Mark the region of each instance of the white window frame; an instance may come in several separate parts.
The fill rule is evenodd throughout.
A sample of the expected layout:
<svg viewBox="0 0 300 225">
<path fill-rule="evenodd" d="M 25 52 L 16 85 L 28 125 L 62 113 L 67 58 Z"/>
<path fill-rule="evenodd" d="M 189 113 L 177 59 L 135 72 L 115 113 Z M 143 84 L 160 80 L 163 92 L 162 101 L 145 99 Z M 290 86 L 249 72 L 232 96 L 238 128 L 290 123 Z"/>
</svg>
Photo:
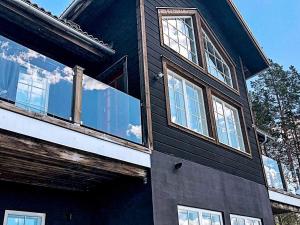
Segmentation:
<svg viewBox="0 0 300 225">
<path fill-rule="evenodd" d="M 185 118 L 186 122 L 186 126 L 183 125 L 179 123 L 172 121 L 172 111 L 170 98 L 169 83 L 167 83 L 168 87 L 169 103 L 169 107 L 170 113 L 171 119 L 170 117 L 171 122 L 186 129 L 191 130 L 191 131 L 206 137 L 210 138 L 209 135 L 208 123 L 207 119 L 205 103 L 204 104 L 203 88 L 199 87 L 191 82 L 188 81 L 182 77 L 172 70 L 171 69 L 167 69 L 167 78 L 170 76 L 174 77 L 177 79 L 181 80 L 183 89 L 184 105 Z M 200 106 L 199 105 L 200 111 L 200 116 L 199 118 L 201 122 L 202 126 L 202 131 L 204 132 L 198 132 L 192 129 L 190 123 L 190 118 L 191 116 L 189 110 L 189 103 L 186 89 L 187 85 L 188 84 L 198 91 L 199 91 L 199 96 L 198 103 L 202 105 Z M 201 107 L 203 108 L 203 113 L 201 113 Z"/>
<path fill-rule="evenodd" d="M 214 110 L 217 110 L 216 102 L 218 102 L 222 104 L 222 107 L 225 124 L 226 131 L 228 143 L 229 144 L 221 142 L 219 136 L 218 131 L 216 131 L 219 143 L 220 142 L 221 143 L 237 150 L 244 153 L 247 153 L 245 144 L 245 140 L 240 120 L 240 115 L 239 110 L 235 107 L 231 105 L 219 98 L 215 96 L 213 96 L 212 99 L 214 107 L 213 108 L 215 120 L 215 125 L 217 130 L 218 126 L 218 122 L 217 124 L 218 117 L 217 119 L 216 116 L 217 112 Z M 234 122 L 235 130 L 238 136 L 237 139 L 239 143 L 239 148 L 236 148 L 232 146 L 231 141 L 229 136 L 229 132 L 227 126 L 228 122 L 226 116 L 225 117 L 225 112 L 224 108 L 226 107 L 233 111 L 236 115 L 235 117 L 233 114 L 234 120 Z M 236 118 L 237 120 L 237 121 L 235 120 Z"/>
<path fill-rule="evenodd" d="M 218 49 L 213 42 L 205 30 L 202 29 L 203 40 L 205 55 L 205 59 L 207 67 L 208 72 L 213 76 L 226 85 L 231 87 L 232 89 L 233 87 L 233 77 L 232 72 L 229 65 L 228 64 L 224 59 L 223 55 L 220 53 Z M 222 63 L 222 67 L 224 67 L 224 63 L 225 64 L 228 70 L 229 74 L 230 83 L 227 83 L 225 78 L 226 74 L 225 74 L 216 68 L 216 66 L 212 69 L 218 70 L 219 73 L 224 77 L 224 81 L 215 76 L 209 71 L 209 66 L 210 68 L 208 61 L 209 60 L 208 58 L 210 54 L 205 46 L 207 45 L 206 43 L 207 41 L 210 42 L 216 52 L 221 60 L 220 60 Z M 213 55 L 215 59 L 219 57 L 215 56 L 217 55 L 215 54 Z M 224 71 L 224 68 L 223 69 Z"/>
<path fill-rule="evenodd" d="M 183 16 L 185 15 L 179 16 L 181 15 L 175 16 L 171 16 L 165 15 L 161 17 L 162 42 L 174 51 L 176 52 L 189 61 L 197 65 L 199 65 L 199 60 L 197 43 L 195 31 L 195 27 L 194 23 L 193 16 Z M 187 57 L 180 53 L 180 43 L 178 39 L 178 34 L 177 36 L 177 40 L 174 40 L 179 47 L 179 51 L 174 50 L 176 49 L 171 48 L 170 44 L 165 43 L 165 37 L 164 39 L 165 34 L 168 38 L 170 43 L 170 39 L 172 39 L 169 34 L 169 25 L 168 28 L 168 32 L 166 35 L 164 30 L 163 21 L 166 19 L 191 19 L 192 37 L 188 37 L 185 35 L 188 39 L 190 39 L 194 42 L 193 45 L 195 52 L 190 51 L 191 53 L 195 54 L 196 60 L 195 62 Z M 188 49 L 188 46 L 182 46 L 185 48 L 189 51 Z M 177 24 L 176 26 L 176 30 L 178 30 L 177 28 Z M 191 48 L 192 50 L 192 45 Z"/>
<path fill-rule="evenodd" d="M 178 205 L 177 207 L 178 223 L 179 221 L 179 210 L 182 210 L 193 211 L 198 213 L 198 216 L 200 224 L 198 225 L 203 225 L 203 221 L 202 223 L 203 218 L 203 216 L 202 218 L 203 213 L 208 213 L 214 215 L 220 216 L 220 219 L 221 225 L 224 225 L 223 216 L 224 215 L 220 212 L 209 210 L 202 209 L 196 208 L 191 207 L 183 206 Z"/>
<path fill-rule="evenodd" d="M 36 217 L 40 217 L 42 222 L 41 221 L 41 225 L 45 225 L 46 215 L 45 213 L 28 212 L 24 211 L 7 210 L 5 210 L 4 220 L 3 225 L 7 225 L 8 215 L 10 214 L 18 216 Z"/>
<path fill-rule="evenodd" d="M 243 216 L 238 215 L 230 214 L 230 222 L 231 222 L 233 218 L 240 219 L 244 219 L 246 223 L 246 220 L 250 220 L 254 221 L 259 222 L 259 225 L 262 225 L 262 220 L 258 218 Z M 232 223 L 230 224 L 232 225 Z"/>
</svg>

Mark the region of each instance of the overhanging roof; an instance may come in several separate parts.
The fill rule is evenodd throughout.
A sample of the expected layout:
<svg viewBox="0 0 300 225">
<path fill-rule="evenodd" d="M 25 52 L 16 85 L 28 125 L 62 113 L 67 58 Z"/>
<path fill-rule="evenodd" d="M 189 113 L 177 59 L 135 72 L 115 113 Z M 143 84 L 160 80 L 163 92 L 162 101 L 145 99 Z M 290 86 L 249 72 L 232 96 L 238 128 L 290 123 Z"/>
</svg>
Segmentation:
<svg viewBox="0 0 300 225">
<path fill-rule="evenodd" d="M 237 49 L 237 53 L 242 57 L 244 65 L 248 68 L 248 72 L 245 77 L 248 78 L 264 70 L 269 67 L 269 61 L 262 49 L 259 45 L 249 28 L 236 7 L 232 1 L 233 0 L 204 0 L 206 1 L 201 1 L 210 11 L 216 20 L 223 32 L 226 37 L 230 42 L 235 49 Z M 70 6 L 62 13 L 61 18 L 65 18 L 75 20 L 94 0 L 73 0 Z M 97 5 L 105 5 L 112 0 L 97 0 Z"/>
<path fill-rule="evenodd" d="M 6 36 L 28 47 L 33 48 L 45 54 L 46 53 L 52 57 L 60 57 L 59 61 L 68 64 L 67 61 L 69 61 L 69 65 L 76 61 L 81 62 L 87 66 L 106 61 L 115 52 L 111 47 L 100 40 L 85 32 L 76 24 L 74 22 L 58 18 L 37 5 L 28 0 L 0 0 L 0 18 L 1 34 Z M 27 36 L 31 38 L 23 38 Z"/>
</svg>

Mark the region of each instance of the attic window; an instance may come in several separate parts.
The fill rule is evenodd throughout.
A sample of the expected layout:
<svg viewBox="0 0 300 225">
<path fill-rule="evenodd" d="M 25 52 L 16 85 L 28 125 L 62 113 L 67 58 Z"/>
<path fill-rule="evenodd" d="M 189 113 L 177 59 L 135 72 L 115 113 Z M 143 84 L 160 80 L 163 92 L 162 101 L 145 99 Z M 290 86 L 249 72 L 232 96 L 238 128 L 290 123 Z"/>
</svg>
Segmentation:
<svg viewBox="0 0 300 225">
<path fill-rule="evenodd" d="M 204 30 L 202 30 L 203 35 L 206 63 L 207 61 L 207 69 L 210 74 L 231 87 L 233 87 L 232 75 L 231 72 L 230 68 L 228 64 L 224 59 L 224 58 L 218 50 L 217 48 Z"/>
<path fill-rule="evenodd" d="M 193 20 L 191 16 L 165 16 L 162 18 L 163 30 L 163 38 L 164 44 L 168 46 L 175 51 L 184 57 L 196 64 L 198 64 L 198 60 L 197 49 L 195 39 L 195 34 L 194 29 Z"/>
</svg>

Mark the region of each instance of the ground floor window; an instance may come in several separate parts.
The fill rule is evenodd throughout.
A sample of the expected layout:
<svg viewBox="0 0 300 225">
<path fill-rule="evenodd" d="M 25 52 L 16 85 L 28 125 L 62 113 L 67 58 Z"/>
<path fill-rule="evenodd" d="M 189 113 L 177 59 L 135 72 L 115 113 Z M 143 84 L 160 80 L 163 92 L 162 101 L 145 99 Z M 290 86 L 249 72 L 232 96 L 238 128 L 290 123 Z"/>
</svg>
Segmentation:
<svg viewBox="0 0 300 225">
<path fill-rule="evenodd" d="M 261 219 L 254 218 L 241 216 L 233 215 L 231 215 L 231 225 L 262 225 Z"/>
<path fill-rule="evenodd" d="M 20 211 L 15 211 L 7 210 L 5 211 L 4 224 L 2 225 L 45 225 L 45 214 L 41 213 L 26 212 Z"/>
<path fill-rule="evenodd" d="M 222 213 L 211 211 L 193 208 L 181 206 L 178 206 L 178 213 L 179 225 L 223 225 Z"/>
</svg>

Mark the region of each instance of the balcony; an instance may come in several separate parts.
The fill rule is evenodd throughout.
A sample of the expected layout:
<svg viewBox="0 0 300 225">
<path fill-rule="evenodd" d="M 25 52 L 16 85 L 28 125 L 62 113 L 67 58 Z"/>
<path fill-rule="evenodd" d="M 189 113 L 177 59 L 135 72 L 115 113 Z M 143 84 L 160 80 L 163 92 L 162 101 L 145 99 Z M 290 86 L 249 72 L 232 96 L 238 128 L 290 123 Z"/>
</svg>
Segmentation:
<svg viewBox="0 0 300 225">
<path fill-rule="evenodd" d="M 15 42 L 3 36 L 0 36 L 0 96 L 1 100 L 11 103 L 13 107 L 29 113 L 44 118 L 55 118 L 51 121 L 63 121 L 71 124 L 75 124 L 83 129 L 86 128 L 93 131 L 105 134 L 108 136 L 138 145 L 142 145 L 143 141 L 141 115 L 141 105 L 139 100 L 105 84 L 89 76 L 83 74 L 83 70 L 78 67 L 75 70 L 48 57 Z"/>
<path fill-rule="evenodd" d="M 276 216 L 276 214 L 281 214 L 291 212 L 295 212 L 300 213 L 300 186 L 298 178 L 294 175 L 293 175 L 291 171 L 288 167 L 281 163 L 266 156 L 262 156 L 263 160 L 264 169 L 269 190 L 269 194 L 272 205 L 273 212 Z"/>
</svg>

